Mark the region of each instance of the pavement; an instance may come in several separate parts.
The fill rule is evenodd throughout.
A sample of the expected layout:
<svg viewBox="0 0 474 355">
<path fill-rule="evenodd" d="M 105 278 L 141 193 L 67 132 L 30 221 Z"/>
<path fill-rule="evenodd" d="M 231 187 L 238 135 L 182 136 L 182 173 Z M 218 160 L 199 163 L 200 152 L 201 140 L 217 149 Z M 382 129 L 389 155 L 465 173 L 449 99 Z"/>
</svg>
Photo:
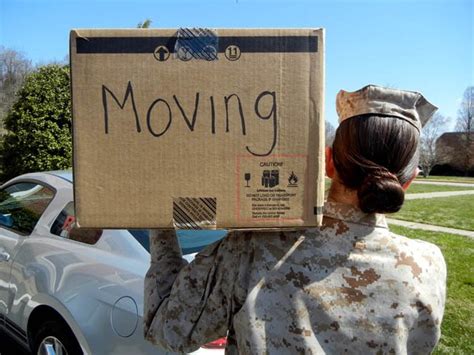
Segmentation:
<svg viewBox="0 0 474 355">
<path fill-rule="evenodd" d="M 387 218 L 387 223 L 414 229 L 429 230 L 427 231 L 441 232 L 465 236 L 474 239 L 474 231 L 451 228 L 428 224 L 413 222 L 391 218 Z M 474 195 L 474 190 L 466 190 L 462 191 L 451 191 L 439 192 L 421 193 L 405 194 L 405 200 L 420 199 L 427 199 L 441 197 L 459 196 L 468 195 Z M 446 182 L 424 181 L 413 181 L 414 184 L 441 185 L 474 187 L 474 184 L 464 183 Z"/>
<path fill-rule="evenodd" d="M 446 191 L 440 192 L 418 193 L 413 193 L 411 194 L 409 193 L 405 195 L 405 200 L 420 199 L 432 198 L 441 197 L 460 196 L 465 195 L 472 195 L 474 194 L 474 190 L 463 190 L 461 191 Z"/>
<path fill-rule="evenodd" d="M 435 185 L 440 185 L 457 186 L 461 186 L 474 188 L 474 183 L 464 183 L 452 182 L 432 181 L 423 181 L 415 180 L 411 183 L 416 184 Z"/>
<path fill-rule="evenodd" d="M 465 236 L 474 239 L 474 231 L 470 231 L 464 230 L 445 227 L 433 225 L 414 222 L 390 218 L 386 218 L 387 222 L 390 224 L 401 226 L 413 229 L 418 229 L 431 231 L 438 232 L 448 233 L 452 234 Z"/>
</svg>

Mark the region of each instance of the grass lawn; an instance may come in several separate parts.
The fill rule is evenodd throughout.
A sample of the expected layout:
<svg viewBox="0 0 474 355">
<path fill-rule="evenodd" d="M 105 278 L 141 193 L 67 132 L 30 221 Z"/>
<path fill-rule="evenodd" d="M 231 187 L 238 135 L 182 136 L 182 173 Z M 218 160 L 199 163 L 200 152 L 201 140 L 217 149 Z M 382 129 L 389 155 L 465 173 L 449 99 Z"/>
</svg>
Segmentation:
<svg viewBox="0 0 474 355">
<path fill-rule="evenodd" d="M 473 190 L 474 188 L 474 183 L 472 187 L 457 186 L 443 185 L 434 185 L 420 184 L 412 183 L 406 192 L 407 193 L 424 193 L 433 192 L 450 191 L 454 191 Z"/>
<path fill-rule="evenodd" d="M 388 217 L 405 220 L 454 228 L 468 230 L 474 230 L 474 195 L 467 195 L 465 196 L 456 196 L 439 198 L 407 200 L 400 211 L 396 214 L 388 215 Z"/>
<path fill-rule="evenodd" d="M 448 273 L 447 282 L 447 298 L 444 318 L 442 324 L 442 336 L 439 345 L 433 354 L 474 354 L 474 240 L 464 237 L 450 234 L 417 230 L 391 225 L 390 228 L 394 233 L 400 234 L 411 238 L 420 239 L 436 244 L 441 249 L 447 264 Z"/>
<path fill-rule="evenodd" d="M 468 183 L 473 183 L 474 185 L 474 177 L 468 177 L 448 176 L 430 176 L 426 178 L 420 175 L 417 178 L 417 180 L 422 181 L 445 181 L 449 182 Z"/>
<path fill-rule="evenodd" d="M 455 191 L 470 190 L 474 189 L 474 178 L 473 181 L 473 186 L 471 187 L 458 186 L 442 185 L 436 185 L 418 184 L 414 183 L 410 185 L 409 190 L 408 188 L 407 193 L 423 193 L 428 192 L 451 191 Z M 327 191 L 331 184 L 331 179 L 327 178 L 325 180 L 325 190 Z M 416 179 L 422 181 L 422 179 Z"/>
</svg>

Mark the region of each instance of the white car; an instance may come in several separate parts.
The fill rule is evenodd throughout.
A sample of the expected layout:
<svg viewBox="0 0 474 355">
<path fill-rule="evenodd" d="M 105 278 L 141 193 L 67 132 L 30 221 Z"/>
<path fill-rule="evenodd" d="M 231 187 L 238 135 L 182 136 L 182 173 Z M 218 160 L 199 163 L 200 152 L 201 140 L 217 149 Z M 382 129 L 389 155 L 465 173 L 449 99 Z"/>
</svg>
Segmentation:
<svg viewBox="0 0 474 355">
<path fill-rule="evenodd" d="M 74 216 L 72 175 L 70 171 L 26 174 L 9 181 L 0 188 L 0 327 L 24 347 L 35 354 L 158 354 L 166 352 L 144 340 L 142 324 L 144 277 L 149 266 L 148 235 L 146 230 L 87 230 L 74 228 Z M 198 250 L 224 236 L 226 231 L 182 231 L 178 233 L 185 258 L 191 260 Z M 225 337 L 201 348 L 196 352 L 220 354 L 225 346 Z M 7 349 L 0 349 L 0 353 L 5 354 Z"/>
</svg>

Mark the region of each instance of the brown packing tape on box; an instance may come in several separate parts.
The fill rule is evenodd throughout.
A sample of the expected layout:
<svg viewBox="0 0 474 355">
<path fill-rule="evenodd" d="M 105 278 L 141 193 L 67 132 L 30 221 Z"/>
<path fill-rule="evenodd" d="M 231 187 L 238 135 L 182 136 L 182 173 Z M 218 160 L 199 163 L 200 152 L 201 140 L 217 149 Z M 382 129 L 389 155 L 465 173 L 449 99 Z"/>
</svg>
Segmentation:
<svg viewBox="0 0 474 355">
<path fill-rule="evenodd" d="M 91 228 L 219 228 L 238 229 L 310 227 L 321 224 L 324 193 L 324 37 L 322 29 L 239 29 L 205 30 L 184 29 L 174 30 L 71 30 L 70 48 L 73 107 L 74 184 L 77 221 L 80 226 Z"/>
</svg>

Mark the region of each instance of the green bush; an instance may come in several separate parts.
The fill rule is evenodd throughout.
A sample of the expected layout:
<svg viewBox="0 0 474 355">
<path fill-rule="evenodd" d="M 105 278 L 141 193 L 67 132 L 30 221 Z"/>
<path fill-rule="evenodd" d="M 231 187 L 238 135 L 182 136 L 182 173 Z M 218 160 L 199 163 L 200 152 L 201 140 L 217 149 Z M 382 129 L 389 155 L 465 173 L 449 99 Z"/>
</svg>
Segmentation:
<svg viewBox="0 0 474 355">
<path fill-rule="evenodd" d="M 3 165 L 3 181 L 19 174 L 36 171 L 63 169 L 71 167 L 72 157 L 70 86 L 69 85 L 69 70 L 68 66 L 48 65 L 40 68 L 28 75 L 22 87 L 19 91 L 15 102 L 6 117 L 4 123 L 7 133 L 4 137 L 0 153 Z"/>
</svg>

